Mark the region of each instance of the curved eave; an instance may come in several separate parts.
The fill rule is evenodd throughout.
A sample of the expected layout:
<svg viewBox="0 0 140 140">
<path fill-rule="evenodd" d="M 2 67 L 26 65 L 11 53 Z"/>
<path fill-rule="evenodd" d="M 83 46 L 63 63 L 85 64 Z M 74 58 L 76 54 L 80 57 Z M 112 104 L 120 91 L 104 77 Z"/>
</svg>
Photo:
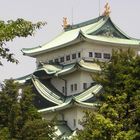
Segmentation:
<svg viewBox="0 0 140 140">
<path fill-rule="evenodd" d="M 109 19 L 115 28 L 124 36 L 129 39 L 133 39 L 125 33 L 113 22 L 111 18 L 109 18 Z"/>
<path fill-rule="evenodd" d="M 52 75 L 56 72 L 48 72 L 46 69 L 42 68 L 38 70 L 37 70 L 33 73 L 34 75 L 40 77 L 38 76 L 45 75 Z M 43 73 L 43 74 L 42 75 L 42 73 Z"/>
<path fill-rule="evenodd" d="M 40 112 L 53 112 L 61 110 L 68 108 L 72 106 L 71 102 L 72 100 L 72 98 L 68 98 L 68 100 L 67 98 L 65 102 L 61 104 L 56 106 L 43 109 L 37 111 Z"/>
<path fill-rule="evenodd" d="M 86 41 L 93 42 L 99 44 L 103 44 L 115 46 L 128 47 L 140 48 L 140 41 L 134 40 L 130 40 L 117 38 L 109 37 L 98 36 L 84 35 L 84 40 Z"/>
<path fill-rule="evenodd" d="M 76 69 L 75 64 L 72 64 L 69 68 L 65 68 L 55 74 L 55 76 L 60 76 L 69 74 L 77 70 L 77 67 Z"/>
<path fill-rule="evenodd" d="M 98 23 L 90 27 L 88 30 L 84 31 L 82 31 L 86 34 L 90 34 L 93 33 L 99 29 L 106 23 L 109 18 L 107 17 L 102 18 L 99 22 L 98 20 Z"/>
<path fill-rule="evenodd" d="M 43 67 L 37 70 L 33 73 L 33 74 L 37 75 L 35 74 L 42 72 L 40 71 L 44 72 L 48 75 L 53 75 L 57 77 L 60 76 L 69 74 L 74 72 L 79 69 L 84 71 L 91 72 L 100 72 L 101 70 L 100 66 L 94 63 L 90 62 L 85 62 L 82 60 L 74 64 L 70 64 L 62 67 L 60 68 L 57 67 L 53 65 L 46 65 Z"/>
<path fill-rule="evenodd" d="M 41 54 L 55 50 L 66 47 L 67 46 L 69 46 L 77 43 L 80 42 L 80 37 L 79 37 L 81 33 L 80 30 L 81 29 L 76 29 L 75 33 L 73 35 L 72 31 L 67 31 L 69 32 L 71 32 L 71 33 L 68 34 L 72 34 L 72 35 L 72 36 L 67 35 L 67 32 L 66 33 L 65 31 L 62 35 L 61 34 L 59 38 L 59 36 L 52 41 L 51 41 L 45 45 L 39 47 L 33 48 L 28 48 L 30 49 L 24 48 L 21 50 L 23 54 L 29 56 L 34 57 L 40 54 Z"/>
<path fill-rule="evenodd" d="M 93 97 L 97 94 L 102 90 L 102 86 L 100 85 L 96 85 L 94 86 L 93 86 L 88 89 L 82 93 L 78 95 L 74 95 L 76 96 L 74 97 L 76 101 L 81 101 L 82 102 L 87 100 Z"/>
<path fill-rule="evenodd" d="M 47 108 L 39 110 L 37 111 L 42 113 L 45 112 L 45 113 L 50 112 L 50 113 L 53 112 L 60 111 L 71 107 L 74 106 L 76 106 L 88 108 L 97 108 L 95 107 L 99 104 L 95 103 L 87 103 L 79 101 L 74 100 L 73 98 L 68 98 L 70 99 L 66 99 L 68 100 L 64 103 L 63 104 L 52 107 Z"/>
<path fill-rule="evenodd" d="M 48 75 L 52 75 L 56 73 L 56 71 L 48 71 L 48 70 L 44 68 L 41 68 L 37 70 L 32 74 L 40 73 L 42 71 L 46 73 Z"/>
<path fill-rule="evenodd" d="M 99 105 L 96 103 L 88 103 L 77 101 L 75 103 L 76 107 L 77 106 L 85 108 L 92 108 L 93 109 L 97 107 Z"/>
<path fill-rule="evenodd" d="M 94 95 L 95 97 L 95 94 L 99 93 L 102 88 L 102 86 L 101 85 L 97 85 L 95 86 L 94 86 L 84 92 L 79 95 L 71 96 L 67 98 L 66 98 L 65 102 L 59 105 L 43 109 L 37 111 L 40 112 L 51 112 L 60 111 L 71 107 L 74 106 L 86 107 L 87 109 L 87 107 L 90 108 L 94 108 L 99 104 L 95 103 L 93 103 L 83 102 L 93 97 Z"/>
<path fill-rule="evenodd" d="M 27 81 L 31 79 L 32 75 L 33 74 L 31 74 L 18 78 L 14 79 L 14 82 L 19 82 L 17 83 L 23 84 Z"/>
<path fill-rule="evenodd" d="M 79 66 L 81 67 L 78 68 L 84 71 L 96 73 L 102 71 L 97 69 L 92 69 L 84 67 Z"/>
<path fill-rule="evenodd" d="M 59 105 L 63 103 L 64 102 L 63 99 L 62 99 L 57 95 L 50 90 L 37 79 L 38 78 L 33 77 L 32 80 L 33 83 L 36 89 L 42 97 L 43 97 L 47 100 L 48 100 L 53 103 L 57 105 Z"/>
<path fill-rule="evenodd" d="M 95 67 L 95 65 L 93 66 L 90 65 L 92 63 L 88 64 L 89 66 L 87 66 L 88 61 L 87 63 L 82 60 L 74 64 L 68 65 L 70 66 L 65 66 L 67 67 L 69 68 L 65 68 L 65 67 L 64 65 L 64 69 L 63 69 L 55 74 L 55 76 L 60 76 L 69 74 L 73 72 L 74 72 L 79 69 L 84 71 L 91 72 L 97 72 L 101 71 L 100 67 L 96 65 Z"/>
<path fill-rule="evenodd" d="M 85 62 L 82 60 L 78 63 L 79 65 L 79 69 L 90 72 L 100 72 L 101 70 L 100 66 L 94 63 L 90 62 Z"/>
</svg>

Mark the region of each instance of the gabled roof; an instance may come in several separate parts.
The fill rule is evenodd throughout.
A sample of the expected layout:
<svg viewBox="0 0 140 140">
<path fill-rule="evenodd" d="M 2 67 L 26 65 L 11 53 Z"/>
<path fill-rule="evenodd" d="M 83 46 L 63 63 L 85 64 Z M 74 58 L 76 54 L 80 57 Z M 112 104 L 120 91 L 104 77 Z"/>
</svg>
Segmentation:
<svg viewBox="0 0 140 140">
<path fill-rule="evenodd" d="M 44 45 L 33 48 L 26 48 L 22 49 L 23 54 L 34 57 L 37 55 L 59 49 L 60 48 L 66 47 L 79 42 L 82 40 L 87 41 L 90 39 L 90 40 L 101 43 L 107 43 L 116 44 L 121 45 L 119 44 L 126 45 L 132 45 L 139 46 L 140 42 L 140 41 L 132 38 L 127 35 L 118 28 L 112 21 L 110 17 L 102 16 L 97 18 L 96 18 L 82 23 L 70 26 L 67 28 L 59 35 L 51 41 Z"/>
<path fill-rule="evenodd" d="M 47 100 L 54 103 L 54 104 L 59 105 L 63 103 L 64 101 L 63 96 L 59 96 L 51 91 L 51 89 L 47 88 L 38 78 L 34 77 L 33 76 L 32 81 L 36 89 L 40 94 L 42 96 Z"/>
<path fill-rule="evenodd" d="M 57 111 L 74 106 L 78 106 L 91 108 L 96 106 L 97 104 L 94 102 L 88 102 L 88 100 L 90 100 L 94 101 L 95 95 L 101 91 L 102 87 L 101 85 L 96 84 L 81 93 L 74 95 L 69 96 L 65 96 L 59 91 L 54 88 L 56 87 L 51 86 L 50 79 L 44 81 L 43 79 L 39 79 L 39 77 L 35 76 L 37 71 L 38 74 L 40 71 L 44 71 L 46 75 L 61 76 L 72 72 L 80 69 L 91 72 L 96 72 L 100 71 L 100 67 L 96 63 L 90 62 L 86 62 L 82 60 L 76 63 L 64 66 L 60 65 L 55 65 L 45 64 L 47 65 L 42 64 L 42 67 L 35 71 L 34 73 L 21 78 L 16 79 L 16 82 L 24 83 L 29 80 L 32 82 L 34 89 L 36 92 L 35 94 L 37 95 L 39 99 L 36 99 L 35 104 L 37 108 L 38 106 L 39 112 L 51 112 L 55 110 Z"/>
<path fill-rule="evenodd" d="M 68 127 L 70 126 L 68 126 L 66 121 L 57 121 L 56 125 L 55 126 L 56 132 L 55 130 L 55 134 L 59 140 L 60 137 L 60 139 L 67 140 L 69 136 L 70 137 L 73 133 L 73 131 Z"/>
<path fill-rule="evenodd" d="M 35 87 L 39 94 L 45 99 L 46 99 L 46 102 L 51 102 L 55 104 L 55 106 L 53 106 L 45 108 L 39 110 L 39 112 L 49 112 L 62 110 L 73 106 L 74 105 L 78 106 L 92 108 L 90 107 L 94 107 L 98 104 L 94 102 L 92 103 L 88 102 L 84 102 L 92 98 L 94 98 L 95 95 L 101 91 L 102 87 L 103 86 L 99 85 L 98 84 L 93 86 L 81 93 L 75 95 L 67 96 L 63 97 L 65 96 L 58 96 L 58 94 L 51 89 L 50 89 L 43 84 L 38 78 L 34 77 L 33 76 L 32 80 Z"/>
<path fill-rule="evenodd" d="M 81 70 L 89 72 L 100 72 L 101 70 L 100 66 L 96 63 L 88 61 L 81 60 L 78 62 L 74 63 L 65 65 L 55 64 L 45 64 L 41 63 L 43 64 L 36 70 L 31 74 L 28 75 L 20 78 L 15 79 L 15 82 L 18 82 L 23 84 L 23 83 L 27 82 L 27 81 L 32 79 L 33 75 L 37 77 L 41 77 L 41 76 L 45 77 L 45 76 L 49 78 L 52 76 L 56 76 L 56 77 L 69 74 L 78 70 Z"/>
<path fill-rule="evenodd" d="M 97 72 L 101 71 L 101 69 L 99 65 L 95 63 L 91 62 L 87 62 L 83 60 L 80 61 L 75 63 L 64 65 L 63 66 L 59 64 L 58 65 L 54 64 L 43 64 L 42 67 L 37 69 L 33 74 L 38 76 L 40 73 L 40 77 L 42 73 L 40 72 L 44 71 L 47 75 L 52 75 L 53 73 L 53 76 L 60 76 L 68 74 L 73 72 L 79 69 L 82 70 L 92 72 Z"/>
<path fill-rule="evenodd" d="M 32 75 L 31 74 L 27 74 L 29 75 L 26 75 L 22 77 L 14 79 L 14 81 L 22 84 L 26 82 L 31 79 Z"/>
</svg>

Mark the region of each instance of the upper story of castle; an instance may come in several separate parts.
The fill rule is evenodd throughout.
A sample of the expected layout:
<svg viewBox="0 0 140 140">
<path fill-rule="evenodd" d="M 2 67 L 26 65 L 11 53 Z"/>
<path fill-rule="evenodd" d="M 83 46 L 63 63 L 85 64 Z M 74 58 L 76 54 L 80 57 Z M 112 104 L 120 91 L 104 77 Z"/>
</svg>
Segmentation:
<svg viewBox="0 0 140 140">
<path fill-rule="evenodd" d="M 82 59 L 85 60 L 92 61 L 95 59 L 97 59 L 101 61 L 105 61 L 110 59 L 112 54 L 112 50 L 119 49 L 124 49 L 133 48 L 137 53 L 140 49 L 140 40 L 135 39 L 130 37 L 127 35 L 113 23 L 110 17 L 108 12 L 106 11 L 103 15 L 94 19 L 77 24 L 73 25 L 69 25 L 66 18 L 64 18 L 63 32 L 56 37 L 51 41 L 43 45 L 33 48 L 26 48 L 22 49 L 23 54 L 37 59 L 38 66 L 40 62 L 45 63 L 57 63 L 64 65 L 72 63 L 78 62 Z"/>
</svg>

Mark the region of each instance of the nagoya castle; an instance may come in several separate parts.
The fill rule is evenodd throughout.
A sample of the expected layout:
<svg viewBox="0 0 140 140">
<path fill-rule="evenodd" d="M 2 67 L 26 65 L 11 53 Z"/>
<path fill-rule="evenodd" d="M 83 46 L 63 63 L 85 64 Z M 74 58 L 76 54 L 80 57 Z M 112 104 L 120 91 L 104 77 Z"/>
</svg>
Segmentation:
<svg viewBox="0 0 140 140">
<path fill-rule="evenodd" d="M 63 32 L 53 39 L 53 40 L 42 46 L 31 48 L 22 49 L 23 54 L 30 57 L 36 58 L 37 65 L 35 71 L 31 74 L 27 76 L 17 79 L 19 83 L 31 82 L 34 88 L 35 99 L 34 100 L 34 104 L 38 109 L 39 112 L 42 113 L 43 118 L 50 120 L 55 117 L 57 117 L 58 122 L 56 134 L 58 136 L 62 135 L 63 139 L 71 138 L 69 137 L 74 134 L 77 129 L 83 129 L 79 122 L 81 121 L 85 110 L 94 110 L 99 103 L 96 99 L 96 95 L 103 91 L 102 85 L 96 83 L 93 78 L 95 73 L 101 72 L 100 66 L 94 62 L 97 60 L 105 62 L 110 60 L 112 54 L 112 50 L 119 49 L 124 49 L 133 48 L 137 53 L 140 49 L 140 41 L 132 38 L 127 35 L 118 28 L 112 21 L 110 17 L 110 10 L 107 2 L 103 15 L 98 17 L 78 24 L 72 25 L 68 24 L 67 18 L 63 18 Z"/>
</svg>

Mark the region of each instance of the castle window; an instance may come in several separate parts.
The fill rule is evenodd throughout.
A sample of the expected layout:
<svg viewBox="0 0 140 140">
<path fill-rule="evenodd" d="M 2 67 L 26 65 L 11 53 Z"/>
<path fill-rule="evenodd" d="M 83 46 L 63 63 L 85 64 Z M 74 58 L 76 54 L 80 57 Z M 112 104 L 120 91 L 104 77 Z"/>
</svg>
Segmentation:
<svg viewBox="0 0 140 140">
<path fill-rule="evenodd" d="M 71 92 L 73 92 L 73 83 L 71 86 Z"/>
<path fill-rule="evenodd" d="M 110 59 L 111 57 L 112 56 L 108 53 L 104 53 L 104 55 L 103 53 L 104 59 Z"/>
<path fill-rule="evenodd" d="M 76 53 L 75 53 L 73 54 L 72 55 L 72 59 L 76 59 Z"/>
<path fill-rule="evenodd" d="M 71 60 L 70 59 L 70 55 L 67 55 L 66 58 L 67 61 Z"/>
<path fill-rule="evenodd" d="M 62 93 L 65 93 L 65 87 L 63 85 L 62 89 Z"/>
<path fill-rule="evenodd" d="M 73 126 L 76 127 L 76 119 L 73 119 Z"/>
<path fill-rule="evenodd" d="M 81 53 L 79 51 L 78 56 L 79 59 L 81 57 Z"/>
<path fill-rule="evenodd" d="M 64 62 L 64 57 L 61 57 L 60 60 L 60 62 Z"/>
<path fill-rule="evenodd" d="M 58 58 L 54 59 L 55 64 L 56 63 L 60 62 L 59 61 Z"/>
<path fill-rule="evenodd" d="M 87 83 L 83 83 L 83 89 L 87 89 Z"/>
<path fill-rule="evenodd" d="M 76 92 L 77 88 L 77 84 L 74 84 L 74 89 Z"/>
<path fill-rule="evenodd" d="M 89 52 L 89 57 L 93 57 L 93 53 L 91 52 Z"/>
<path fill-rule="evenodd" d="M 64 120 L 64 117 L 65 119 L 63 112 L 62 114 L 62 120 Z"/>
<path fill-rule="evenodd" d="M 52 62 L 53 64 L 53 60 L 49 60 L 50 65 Z"/>
<path fill-rule="evenodd" d="M 95 58 L 102 58 L 102 54 L 100 53 L 95 52 Z"/>
</svg>

